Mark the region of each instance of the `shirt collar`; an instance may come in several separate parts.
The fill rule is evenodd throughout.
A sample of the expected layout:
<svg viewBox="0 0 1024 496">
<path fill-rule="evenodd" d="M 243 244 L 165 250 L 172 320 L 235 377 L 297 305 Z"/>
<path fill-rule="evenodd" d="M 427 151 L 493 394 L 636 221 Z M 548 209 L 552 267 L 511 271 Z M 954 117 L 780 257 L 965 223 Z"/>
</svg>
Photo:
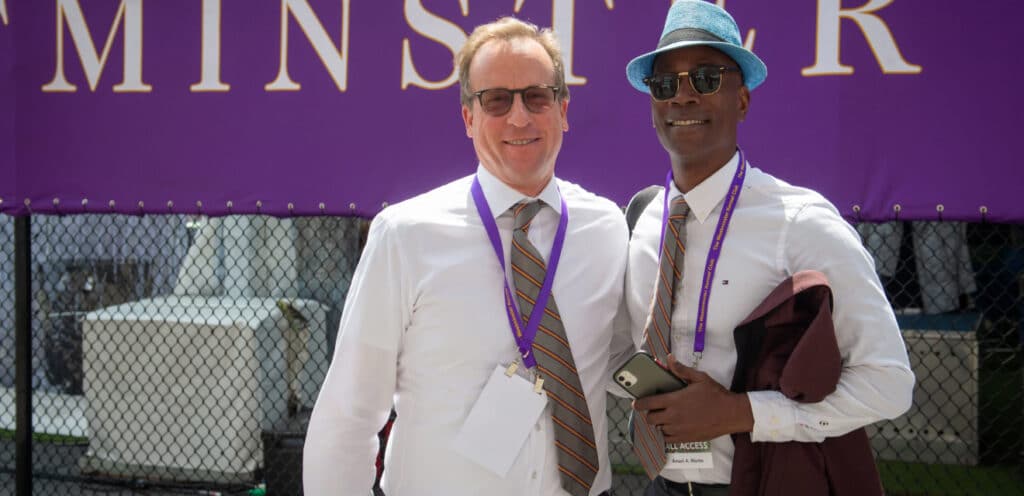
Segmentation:
<svg viewBox="0 0 1024 496">
<path fill-rule="evenodd" d="M 493 215 L 497 218 L 506 212 L 514 205 L 524 200 L 540 200 L 546 205 L 551 207 L 557 214 L 561 215 L 561 199 L 554 177 L 536 197 L 528 197 L 505 184 L 481 165 L 478 165 L 476 174 Z"/>
<path fill-rule="evenodd" d="M 683 196 L 689 206 L 694 217 L 702 224 L 710 214 L 724 199 L 728 191 L 739 164 L 739 155 L 737 151 L 726 164 L 687 193 L 680 192 L 674 182 L 671 185 L 670 200 L 678 196 Z"/>
</svg>

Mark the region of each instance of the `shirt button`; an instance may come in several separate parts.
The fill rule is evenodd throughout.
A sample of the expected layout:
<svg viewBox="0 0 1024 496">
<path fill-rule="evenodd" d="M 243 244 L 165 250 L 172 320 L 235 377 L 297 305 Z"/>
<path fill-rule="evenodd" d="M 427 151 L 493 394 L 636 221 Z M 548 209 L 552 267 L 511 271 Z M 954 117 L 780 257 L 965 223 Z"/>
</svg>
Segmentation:
<svg viewBox="0 0 1024 496">
<path fill-rule="evenodd" d="M 534 470 L 531 474 L 531 479 L 536 479 L 537 477 L 537 472 L 535 471 Z"/>
</svg>

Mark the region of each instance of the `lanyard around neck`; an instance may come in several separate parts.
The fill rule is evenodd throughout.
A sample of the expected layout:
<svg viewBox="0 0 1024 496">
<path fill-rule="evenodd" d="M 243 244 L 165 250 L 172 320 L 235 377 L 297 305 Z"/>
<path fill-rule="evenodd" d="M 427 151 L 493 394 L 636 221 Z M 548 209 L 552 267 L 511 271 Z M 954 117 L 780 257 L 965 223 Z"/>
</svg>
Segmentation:
<svg viewBox="0 0 1024 496">
<path fill-rule="evenodd" d="M 494 216 L 488 204 L 478 179 L 475 176 L 471 189 L 473 200 L 498 259 L 503 276 L 506 313 L 510 327 L 526 367 L 533 367 L 536 363 L 532 350 L 532 345 L 541 321 L 552 287 L 566 233 L 568 218 L 568 210 L 564 199 L 560 194 L 561 213 L 559 223 L 552 246 L 544 280 L 525 328 L 521 324 L 521 314 L 511 289 L 505 270 L 505 263 L 503 246 Z"/>
<path fill-rule="evenodd" d="M 742 187 L 745 178 L 746 164 L 743 151 L 739 149 L 739 163 L 725 198 L 722 209 L 711 244 L 704 269 L 698 306 L 693 350 L 695 357 L 695 367 L 699 362 L 704 350 L 707 325 L 707 310 L 713 285 L 712 281 L 717 267 L 725 237 L 735 209 Z M 659 247 L 659 261 L 667 226 L 669 209 L 669 194 L 673 179 L 671 169 L 666 178 L 661 236 L 661 243 Z"/>
</svg>

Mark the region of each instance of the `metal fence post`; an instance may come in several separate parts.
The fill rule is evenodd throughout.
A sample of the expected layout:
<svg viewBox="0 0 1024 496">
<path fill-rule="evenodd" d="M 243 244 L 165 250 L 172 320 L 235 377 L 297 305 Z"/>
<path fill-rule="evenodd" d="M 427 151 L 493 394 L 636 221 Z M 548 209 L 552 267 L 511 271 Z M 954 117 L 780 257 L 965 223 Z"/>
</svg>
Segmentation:
<svg viewBox="0 0 1024 496">
<path fill-rule="evenodd" d="M 16 443 L 15 488 L 16 496 L 32 496 L 32 433 L 31 410 L 32 366 L 31 325 L 31 264 L 30 249 L 31 245 L 30 216 L 15 217 L 15 264 L 15 380 L 16 402 L 16 426 L 15 439 Z"/>
</svg>

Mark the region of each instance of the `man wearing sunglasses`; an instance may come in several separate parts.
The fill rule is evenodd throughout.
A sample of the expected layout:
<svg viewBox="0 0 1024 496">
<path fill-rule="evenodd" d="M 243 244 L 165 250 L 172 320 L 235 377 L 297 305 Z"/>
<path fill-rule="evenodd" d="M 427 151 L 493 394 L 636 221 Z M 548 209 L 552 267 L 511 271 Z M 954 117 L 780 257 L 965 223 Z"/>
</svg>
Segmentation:
<svg viewBox="0 0 1024 496">
<path fill-rule="evenodd" d="M 460 81 L 461 115 L 479 161 L 476 173 L 385 209 L 374 220 L 344 307 L 335 355 L 313 413 L 305 443 L 303 476 L 306 496 L 367 494 L 373 481 L 377 434 L 393 404 L 397 413 L 387 450 L 382 486 L 386 495 L 606 496 L 611 485 L 605 400 L 611 347 L 626 356 L 633 348 L 629 332 L 613 335 L 611 322 L 621 302 L 628 236 L 621 210 L 613 203 L 554 176 L 555 162 L 566 130 L 569 98 L 560 50 L 552 32 L 508 17 L 475 29 L 455 59 Z"/>
<path fill-rule="evenodd" d="M 633 232 L 627 270 L 626 299 L 635 340 L 656 355 L 689 386 L 678 391 L 635 400 L 637 452 L 652 480 L 645 495 L 727 495 L 735 475 L 733 434 L 744 433 L 753 443 L 822 442 L 841 437 L 877 420 L 897 417 L 910 407 L 914 381 L 902 338 L 870 259 L 855 232 L 822 195 L 786 183 L 750 165 L 757 157 L 748 157 L 738 145 L 737 131 L 751 107 L 751 92 L 766 79 L 766 65 L 742 45 L 738 27 L 730 15 L 710 1 L 679 0 L 670 7 L 658 48 L 629 62 L 626 76 L 633 87 L 649 96 L 653 125 L 671 164 L 664 191 L 657 194 L 640 215 Z M 803 269 L 824 272 L 835 300 L 831 316 L 837 351 L 838 386 L 820 402 L 800 403 L 777 391 L 730 392 L 738 356 L 733 330 L 781 283 Z M 809 473 L 822 468 L 809 462 L 792 473 Z M 775 471 L 802 461 L 778 459 Z M 876 477 L 865 485 L 880 490 Z M 807 487 L 792 479 L 789 488 Z M 865 452 L 870 461 L 866 438 L 862 438 Z"/>
</svg>

